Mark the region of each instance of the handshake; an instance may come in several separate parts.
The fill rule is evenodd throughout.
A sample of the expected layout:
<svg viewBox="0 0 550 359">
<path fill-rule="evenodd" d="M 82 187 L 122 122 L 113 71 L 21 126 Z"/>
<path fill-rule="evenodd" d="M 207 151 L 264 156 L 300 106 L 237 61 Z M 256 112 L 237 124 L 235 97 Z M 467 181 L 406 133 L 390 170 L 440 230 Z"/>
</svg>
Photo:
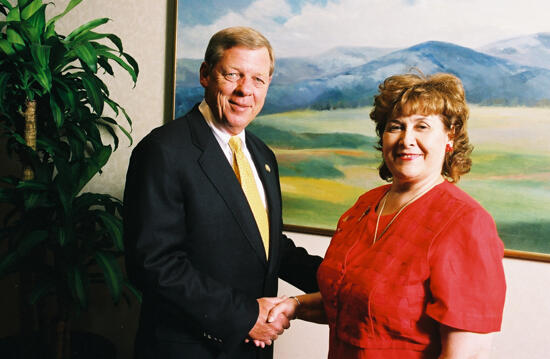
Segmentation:
<svg viewBox="0 0 550 359">
<path fill-rule="evenodd" d="M 293 297 L 281 296 L 283 297 L 261 298 L 257 299 L 259 306 L 259 313 L 257 321 L 253 328 L 249 332 L 245 342 L 252 342 L 258 347 L 264 348 L 267 345 L 271 345 L 273 341 L 287 329 L 290 327 L 290 321 L 296 317 L 296 311 L 300 301 Z"/>
</svg>

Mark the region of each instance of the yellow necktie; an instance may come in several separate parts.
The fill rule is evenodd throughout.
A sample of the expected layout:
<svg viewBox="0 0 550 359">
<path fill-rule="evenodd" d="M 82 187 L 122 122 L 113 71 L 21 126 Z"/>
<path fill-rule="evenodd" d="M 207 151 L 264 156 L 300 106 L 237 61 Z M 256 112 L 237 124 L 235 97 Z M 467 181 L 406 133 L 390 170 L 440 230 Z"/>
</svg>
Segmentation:
<svg viewBox="0 0 550 359">
<path fill-rule="evenodd" d="M 266 257 L 268 257 L 269 249 L 269 226 L 267 212 L 260 197 L 256 183 L 249 162 L 242 151 L 241 146 L 241 139 L 236 136 L 232 136 L 229 141 L 229 145 L 233 152 L 233 169 L 241 185 L 249 204 L 260 232 L 266 253 Z"/>
</svg>

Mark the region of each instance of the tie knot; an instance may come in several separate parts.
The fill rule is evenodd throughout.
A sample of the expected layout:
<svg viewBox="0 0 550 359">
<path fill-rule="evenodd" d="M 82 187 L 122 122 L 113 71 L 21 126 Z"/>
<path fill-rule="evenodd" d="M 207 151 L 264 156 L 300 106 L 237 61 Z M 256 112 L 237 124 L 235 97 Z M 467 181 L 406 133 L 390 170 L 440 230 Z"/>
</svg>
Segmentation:
<svg viewBox="0 0 550 359">
<path fill-rule="evenodd" d="M 237 152 L 241 151 L 241 139 L 237 136 L 232 136 L 229 141 L 229 145 L 231 149 L 235 152 Z"/>
</svg>

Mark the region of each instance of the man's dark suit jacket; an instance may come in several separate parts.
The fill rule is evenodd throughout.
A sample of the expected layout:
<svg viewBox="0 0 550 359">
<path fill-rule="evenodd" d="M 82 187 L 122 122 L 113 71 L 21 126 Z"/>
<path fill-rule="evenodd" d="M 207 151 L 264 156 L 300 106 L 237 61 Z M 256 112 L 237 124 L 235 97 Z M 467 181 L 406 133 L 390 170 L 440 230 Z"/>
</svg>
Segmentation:
<svg viewBox="0 0 550 359">
<path fill-rule="evenodd" d="M 322 258 L 309 255 L 282 234 L 281 197 L 277 163 L 273 152 L 260 140 L 250 132 L 246 131 L 246 144 L 252 156 L 265 190 L 269 213 L 270 233 L 269 260 L 267 260 L 260 234 L 245 196 L 229 163 L 196 105 L 188 114 L 154 130 L 139 143 L 132 154 L 127 175 L 124 197 L 124 231 L 127 254 L 126 261 L 129 277 L 143 293 L 140 322 L 136 340 L 135 353 L 137 358 L 220 358 L 251 359 L 272 357 L 272 349 L 259 349 L 243 341 L 257 320 L 259 310 L 256 298 L 277 296 L 277 277 L 281 278 L 307 292 L 318 291 L 315 275 Z"/>
</svg>

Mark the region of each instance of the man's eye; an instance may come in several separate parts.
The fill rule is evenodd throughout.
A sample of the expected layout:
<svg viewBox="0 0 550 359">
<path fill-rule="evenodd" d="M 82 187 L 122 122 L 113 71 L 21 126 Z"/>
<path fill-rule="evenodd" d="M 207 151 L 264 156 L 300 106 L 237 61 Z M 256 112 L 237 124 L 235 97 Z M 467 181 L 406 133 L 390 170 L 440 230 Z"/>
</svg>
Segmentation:
<svg viewBox="0 0 550 359">
<path fill-rule="evenodd" d="M 224 73 L 224 78 L 229 81 L 237 81 L 239 79 L 239 75 L 236 73 L 226 73 L 225 75 Z"/>
<path fill-rule="evenodd" d="M 255 79 L 256 83 L 260 84 L 262 85 L 266 83 L 264 79 L 260 77 L 256 77 Z"/>
</svg>

